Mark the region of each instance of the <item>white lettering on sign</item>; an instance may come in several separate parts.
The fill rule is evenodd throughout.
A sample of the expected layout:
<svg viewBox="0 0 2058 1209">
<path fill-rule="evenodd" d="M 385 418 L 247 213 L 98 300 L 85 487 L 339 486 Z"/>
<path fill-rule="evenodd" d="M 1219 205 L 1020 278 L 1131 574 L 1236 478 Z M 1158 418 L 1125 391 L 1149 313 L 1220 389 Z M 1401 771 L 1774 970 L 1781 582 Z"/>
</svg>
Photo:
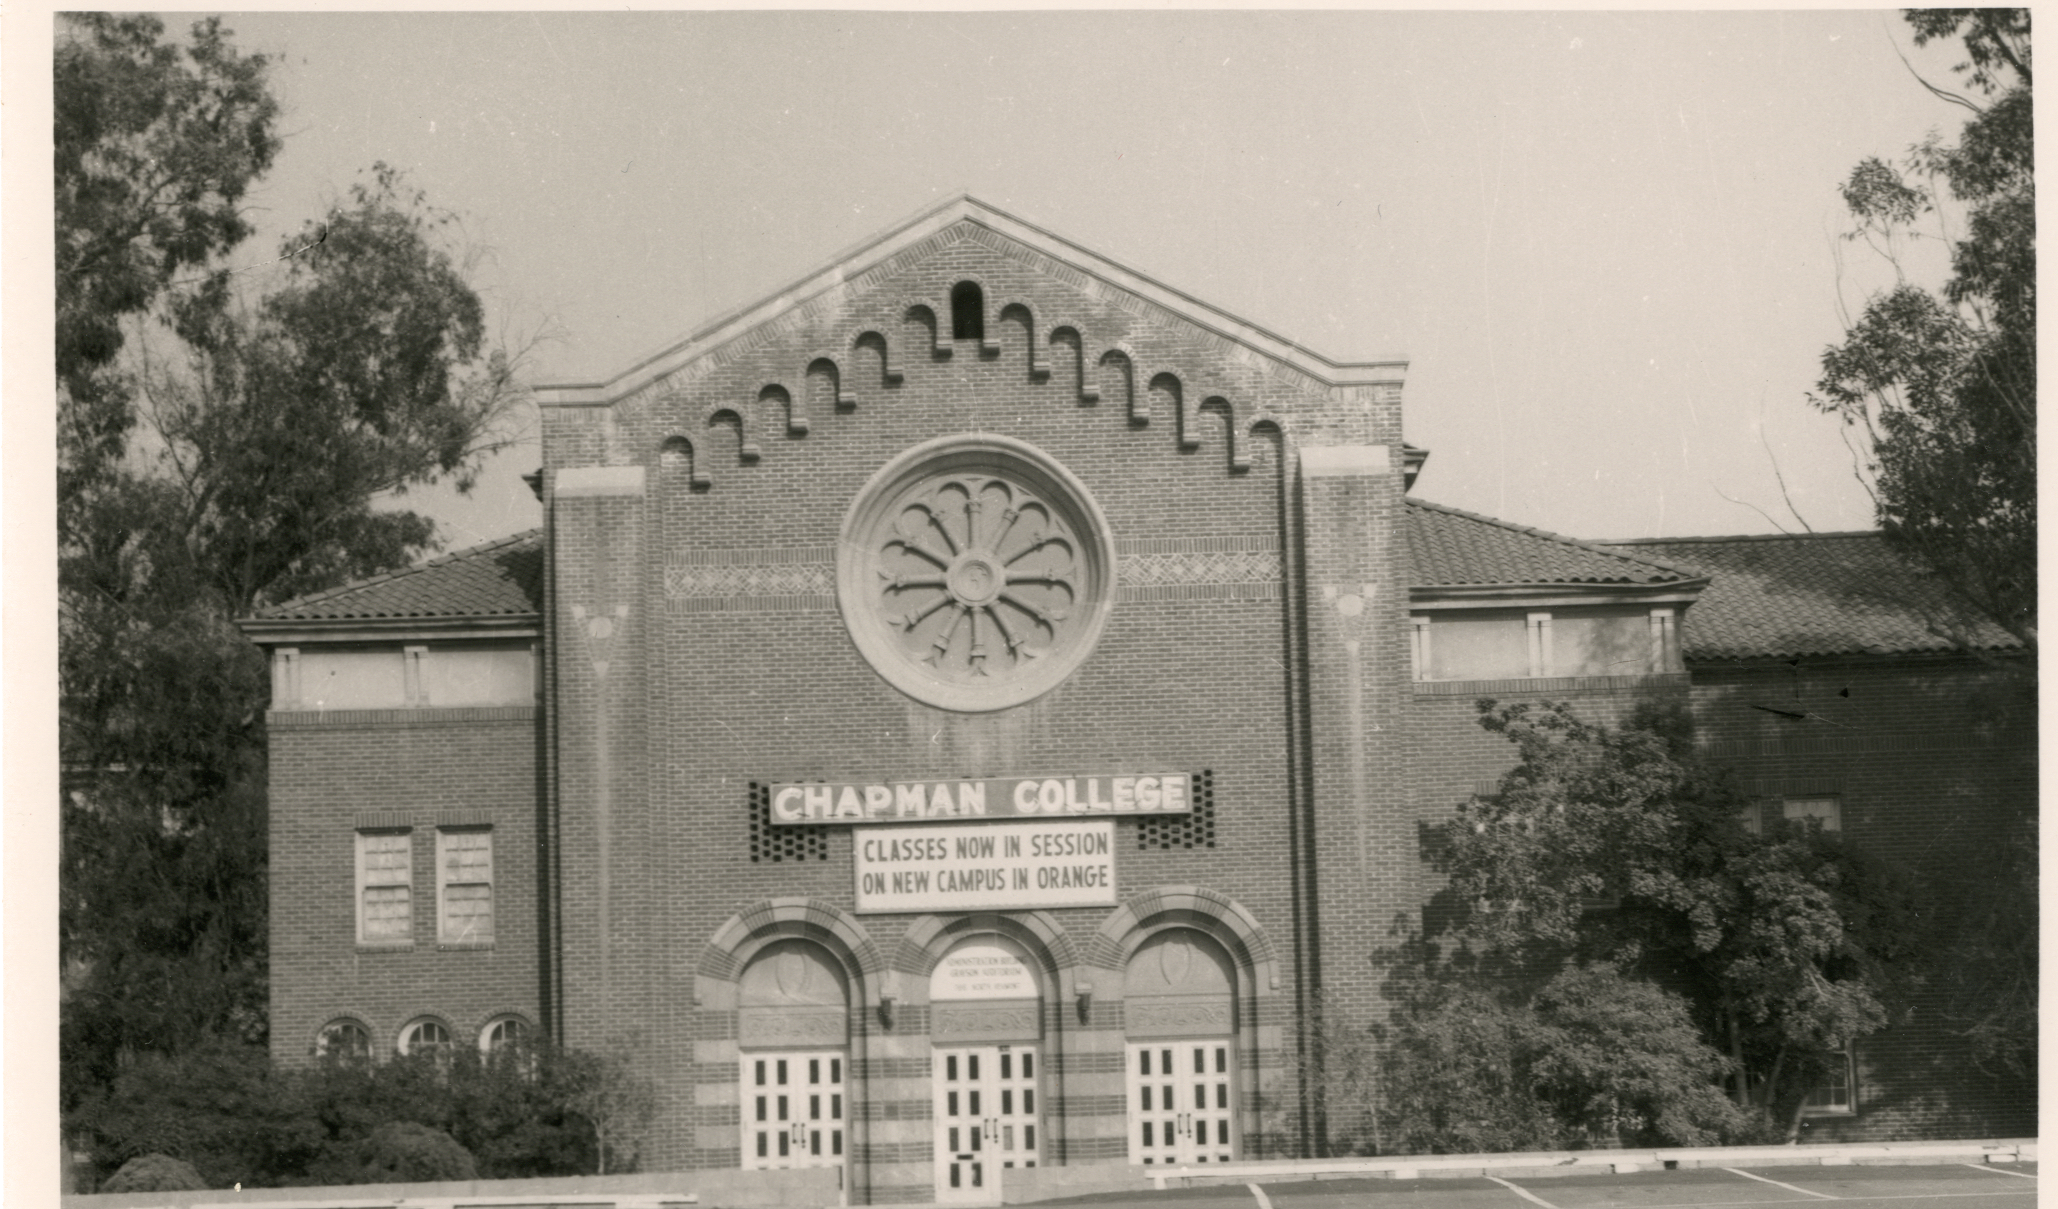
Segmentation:
<svg viewBox="0 0 2058 1209">
<path fill-rule="evenodd" d="M 771 817 L 774 824 L 793 825 L 853 823 L 928 822 L 958 819 L 1190 813 L 1189 776 L 1180 772 L 1155 774 L 1009 778 L 895 783 L 776 783 L 771 789 Z"/>
<path fill-rule="evenodd" d="M 1034 998 L 1038 995 L 1037 985 L 1019 956 L 1007 949 L 992 943 L 971 943 L 952 950 L 932 972 L 929 991 L 931 1001 Z"/>
<path fill-rule="evenodd" d="M 1111 905 L 1116 904 L 1112 820 L 1054 820 L 1029 823 L 996 823 L 973 828 L 946 826 L 856 829 L 854 836 L 857 911 L 871 913 Z"/>
</svg>

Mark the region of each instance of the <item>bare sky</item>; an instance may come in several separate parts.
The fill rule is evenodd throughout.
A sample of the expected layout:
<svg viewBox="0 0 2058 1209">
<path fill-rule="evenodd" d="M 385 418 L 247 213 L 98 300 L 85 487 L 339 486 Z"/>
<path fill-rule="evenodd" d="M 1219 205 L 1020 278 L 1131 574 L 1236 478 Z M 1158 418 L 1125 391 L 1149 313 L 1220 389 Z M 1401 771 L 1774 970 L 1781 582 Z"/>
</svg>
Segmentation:
<svg viewBox="0 0 2058 1209">
<path fill-rule="evenodd" d="M 1897 45 L 1934 79 L 1948 80 L 1949 50 L 1913 51 L 1897 15 L 1880 11 L 1659 13 L 1131 12 L 233 15 L 239 44 L 277 54 L 287 147 L 257 198 L 269 227 L 242 255 L 255 262 L 377 158 L 401 167 L 493 254 L 479 276 L 512 331 L 552 318 L 565 334 L 538 358 L 545 380 L 607 377 L 722 311 L 774 291 L 850 245 L 961 189 L 1335 358 L 1407 355 L 1406 438 L 1433 451 L 1418 495 L 1582 538 L 1798 529 L 1772 472 L 1775 459 L 1808 526 L 1870 528 L 1871 513 L 1835 424 L 1806 405 L 1820 353 L 1881 274 L 1876 256 L 1836 238 L 1844 223 L 1836 186 L 1863 155 L 1897 156 L 1933 126 L 1953 136 L 1964 115 L 1925 93 L 1896 56 Z M 433 497 L 454 546 L 536 525 L 540 511 L 517 476 L 540 462 L 533 443 L 502 458 L 472 501 Z"/>
</svg>

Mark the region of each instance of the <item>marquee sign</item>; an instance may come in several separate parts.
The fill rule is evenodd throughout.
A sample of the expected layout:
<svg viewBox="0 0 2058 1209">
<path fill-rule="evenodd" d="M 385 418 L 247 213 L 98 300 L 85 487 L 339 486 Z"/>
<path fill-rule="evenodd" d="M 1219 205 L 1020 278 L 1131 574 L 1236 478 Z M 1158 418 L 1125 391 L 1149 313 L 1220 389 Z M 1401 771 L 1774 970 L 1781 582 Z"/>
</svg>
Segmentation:
<svg viewBox="0 0 2058 1209">
<path fill-rule="evenodd" d="M 855 832 L 856 911 L 862 913 L 952 911 L 1116 905 L 1112 820 L 1052 820 L 1021 823 L 997 823 L 974 827 L 950 826 L 859 828 Z"/>
<path fill-rule="evenodd" d="M 1186 814 L 1191 811 L 1189 776 L 1183 773 L 919 781 L 886 783 L 829 782 L 777 783 L 771 787 L 771 822 L 783 825 L 874 823 L 908 823 L 1007 818 L 1049 818 L 1073 816 Z"/>
</svg>

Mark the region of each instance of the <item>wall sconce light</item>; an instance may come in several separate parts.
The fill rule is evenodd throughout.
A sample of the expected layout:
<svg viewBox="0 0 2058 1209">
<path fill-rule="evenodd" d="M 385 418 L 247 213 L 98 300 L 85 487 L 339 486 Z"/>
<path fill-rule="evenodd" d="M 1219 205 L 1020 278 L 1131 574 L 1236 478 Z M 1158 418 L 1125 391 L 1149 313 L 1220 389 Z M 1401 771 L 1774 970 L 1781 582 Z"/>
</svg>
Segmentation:
<svg viewBox="0 0 2058 1209">
<path fill-rule="evenodd" d="M 1078 1015 L 1082 1024 L 1087 1023 L 1090 1017 L 1093 994 L 1093 986 L 1089 983 L 1082 982 L 1076 984 L 1075 990 Z"/>
<path fill-rule="evenodd" d="M 896 997 L 891 990 L 881 991 L 879 1003 L 879 1014 L 883 1027 L 889 1030 L 893 1029 L 893 1018 L 896 1001 Z"/>
</svg>

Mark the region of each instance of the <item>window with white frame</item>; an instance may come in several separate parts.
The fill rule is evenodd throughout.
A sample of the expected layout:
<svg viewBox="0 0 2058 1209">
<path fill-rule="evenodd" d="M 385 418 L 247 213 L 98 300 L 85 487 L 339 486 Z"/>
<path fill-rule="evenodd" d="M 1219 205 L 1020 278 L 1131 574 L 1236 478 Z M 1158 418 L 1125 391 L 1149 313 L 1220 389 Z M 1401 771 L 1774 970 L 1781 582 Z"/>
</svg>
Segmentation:
<svg viewBox="0 0 2058 1209">
<path fill-rule="evenodd" d="M 503 1016 L 489 1022 L 479 1035 L 479 1045 L 482 1052 L 488 1056 L 504 1052 L 519 1052 L 529 1044 L 529 1027 L 523 1019 L 513 1016 Z"/>
<path fill-rule="evenodd" d="M 1840 799 L 1833 796 L 1785 798 L 1781 804 L 1782 817 L 1790 823 L 1810 823 L 1826 831 L 1841 831 Z"/>
<path fill-rule="evenodd" d="M 1804 1115 L 1817 1116 L 1854 1115 L 1856 1111 L 1854 1054 L 1849 1046 L 1825 1054 L 1829 1067 L 1822 1078 L 1808 1093 L 1803 1106 Z"/>
<path fill-rule="evenodd" d="M 323 1027 L 315 1040 L 314 1053 L 319 1058 L 332 1061 L 368 1061 L 371 1056 L 371 1032 L 360 1022 L 347 1018 L 333 1021 Z"/>
<path fill-rule="evenodd" d="M 412 943 L 412 834 L 406 830 L 359 831 L 356 838 L 357 935 L 360 945 L 404 945 Z"/>
<path fill-rule="evenodd" d="M 401 1031 L 396 1048 L 402 1056 L 426 1055 L 440 1057 L 447 1055 L 452 1045 L 451 1032 L 443 1022 L 433 1019 L 422 1019 L 410 1023 Z"/>
<path fill-rule="evenodd" d="M 447 945 L 489 945 L 494 941 L 492 831 L 488 827 L 440 829 L 438 833 L 438 941 Z"/>
</svg>

